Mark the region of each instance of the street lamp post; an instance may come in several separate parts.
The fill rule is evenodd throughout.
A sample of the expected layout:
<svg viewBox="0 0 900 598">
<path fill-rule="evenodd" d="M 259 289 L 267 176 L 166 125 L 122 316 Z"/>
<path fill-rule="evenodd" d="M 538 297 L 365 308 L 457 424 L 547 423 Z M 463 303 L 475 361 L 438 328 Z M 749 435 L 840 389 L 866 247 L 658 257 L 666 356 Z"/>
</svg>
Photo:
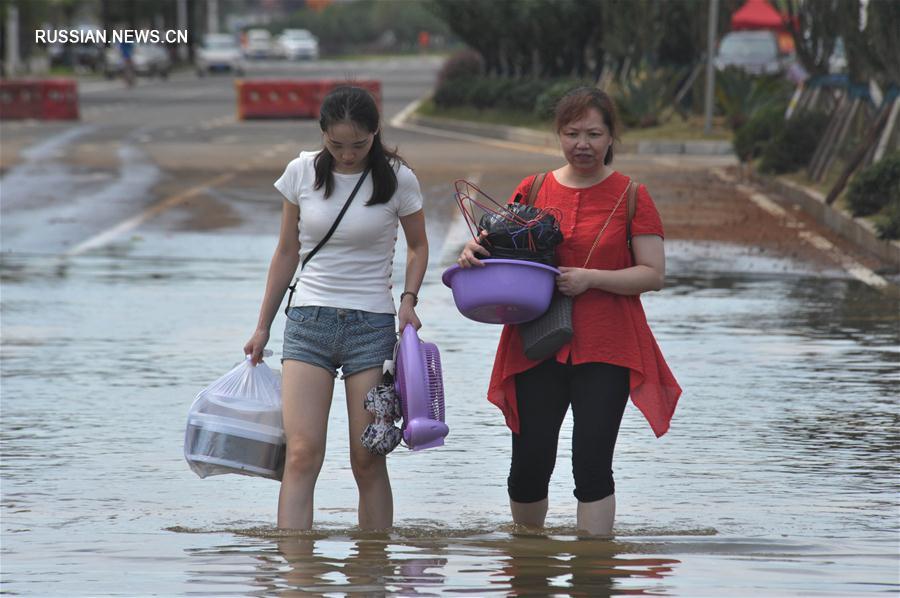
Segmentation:
<svg viewBox="0 0 900 598">
<path fill-rule="evenodd" d="M 183 31 L 188 29 L 188 17 L 187 0 L 177 0 L 176 12 L 177 28 L 178 30 Z M 183 63 L 188 61 L 189 57 L 189 49 L 186 43 L 178 46 L 178 52 L 179 58 Z"/>
<path fill-rule="evenodd" d="M 714 80 L 715 72 L 714 68 L 715 46 L 718 18 L 718 0 L 710 0 L 709 7 L 708 34 L 706 76 L 705 103 L 704 134 L 708 136 L 712 133 L 712 122 L 714 99 Z"/>
<path fill-rule="evenodd" d="M 7 10 L 6 35 L 6 76 L 13 77 L 19 72 L 19 41 L 18 37 L 19 29 L 19 19 L 18 6 L 14 3 L 9 3 Z"/>
<path fill-rule="evenodd" d="M 207 0 L 207 33 L 216 33 L 219 31 L 218 0 Z"/>
</svg>

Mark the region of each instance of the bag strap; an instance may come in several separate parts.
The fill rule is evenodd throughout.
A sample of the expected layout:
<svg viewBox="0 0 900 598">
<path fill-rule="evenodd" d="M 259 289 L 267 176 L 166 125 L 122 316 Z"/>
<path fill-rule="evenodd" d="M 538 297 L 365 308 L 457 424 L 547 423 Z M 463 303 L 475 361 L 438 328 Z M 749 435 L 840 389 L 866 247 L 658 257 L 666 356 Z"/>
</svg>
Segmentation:
<svg viewBox="0 0 900 598">
<path fill-rule="evenodd" d="M 635 183 L 629 178 L 629 184 L 619 197 L 603 226 L 602 226 L 595 239 L 582 268 L 586 268 L 594 251 L 596 248 L 602 235 L 611 221 L 612 218 L 622 201 L 626 195 L 631 195 L 631 190 Z M 627 217 L 626 226 L 630 231 L 630 214 L 626 216 Z M 630 247 L 630 239 L 628 242 Z M 628 231 L 627 235 L 631 233 Z"/>
<path fill-rule="evenodd" d="M 632 238 L 631 225 L 636 209 L 636 197 L 639 184 L 632 180 L 631 179 L 628 189 L 627 208 L 626 231 L 626 239 L 627 245 L 632 254 L 632 261 L 634 261 L 632 246 Z"/>
<path fill-rule="evenodd" d="M 546 177 L 547 172 L 543 172 L 535 175 L 528 193 L 526 200 L 526 205 L 533 206 L 537 195 Z"/>
<path fill-rule="evenodd" d="M 368 165 L 357 182 L 355 186 L 342 208 L 328 232 L 304 259 L 301 265 L 301 271 L 312 258 L 326 243 L 332 236 L 356 195 L 370 170 Z M 292 298 L 299 280 L 298 276 L 288 288 L 290 291 L 287 304 L 284 311 L 287 313 L 291 305 Z"/>
</svg>

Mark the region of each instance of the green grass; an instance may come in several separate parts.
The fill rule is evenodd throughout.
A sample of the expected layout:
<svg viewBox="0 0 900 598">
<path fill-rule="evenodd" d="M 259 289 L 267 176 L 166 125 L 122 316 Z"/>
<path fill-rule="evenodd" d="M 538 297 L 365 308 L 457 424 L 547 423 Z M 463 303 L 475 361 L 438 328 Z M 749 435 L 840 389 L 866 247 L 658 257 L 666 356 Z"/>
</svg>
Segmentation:
<svg viewBox="0 0 900 598">
<path fill-rule="evenodd" d="M 75 75 L 74 71 L 71 67 L 63 66 L 55 66 L 50 68 L 47 74 L 53 77 L 71 77 Z"/>
<path fill-rule="evenodd" d="M 346 61 L 373 61 L 394 58 L 407 58 L 419 56 L 424 57 L 430 57 L 434 56 L 447 58 L 452 53 L 444 51 L 435 51 L 421 52 L 412 50 L 407 52 L 369 53 L 352 53 L 328 55 L 323 55 L 319 58 L 323 60 Z"/>
<path fill-rule="evenodd" d="M 627 129 L 621 135 L 623 142 L 647 140 L 704 140 L 731 141 L 733 134 L 725 125 L 723 119 L 714 119 L 711 133 L 708 137 L 704 132 L 703 117 L 690 117 L 685 121 L 678 116 L 674 116 L 666 122 L 656 127 Z"/>
<path fill-rule="evenodd" d="M 533 113 L 498 109 L 489 109 L 481 110 L 470 107 L 439 108 L 430 100 L 426 100 L 417 111 L 421 115 L 483 123 L 530 128 L 543 132 L 553 131 L 553 121 L 538 118 Z M 626 143 L 644 140 L 721 140 L 726 141 L 732 139 L 732 132 L 725 126 L 723 119 L 715 119 L 712 134 L 708 137 L 704 135 L 702 117 L 691 117 L 687 122 L 678 117 L 673 117 L 668 122 L 656 127 L 641 129 L 629 129 L 620 134 L 622 142 Z"/>
<path fill-rule="evenodd" d="M 806 174 L 806 167 L 797 171 L 780 175 L 790 181 L 802 186 L 813 189 L 819 192 L 824 196 L 827 196 L 837 179 L 838 174 L 827 176 L 822 182 L 816 183 L 809 180 Z M 835 203 L 843 203 L 843 192 Z"/>
<path fill-rule="evenodd" d="M 530 112 L 525 112 L 495 109 L 480 110 L 472 107 L 438 108 L 430 99 L 422 103 L 417 111 L 420 115 L 461 120 L 473 122 L 530 128 L 543 132 L 552 131 L 552 122 L 545 120 L 539 119 Z"/>
</svg>

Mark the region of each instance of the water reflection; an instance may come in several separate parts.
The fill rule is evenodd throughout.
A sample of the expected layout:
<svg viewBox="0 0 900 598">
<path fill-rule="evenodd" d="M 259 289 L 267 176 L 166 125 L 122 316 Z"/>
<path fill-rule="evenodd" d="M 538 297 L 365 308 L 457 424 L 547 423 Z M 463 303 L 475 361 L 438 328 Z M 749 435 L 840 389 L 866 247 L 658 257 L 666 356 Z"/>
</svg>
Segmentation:
<svg viewBox="0 0 900 598">
<path fill-rule="evenodd" d="M 475 595 L 560 596 L 607 596 L 656 594 L 661 588 L 660 582 L 672 573 L 680 562 L 676 559 L 628 555 L 646 552 L 646 547 L 625 542 L 580 538 L 573 535 L 548 535 L 490 532 L 481 532 L 474 535 L 423 535 L 419 529 L 380 534 L 366 532 L 281 534 L 273 529 L 265 538 L 246 539 L 243 545 L 230 544 L 189 551 L 190 556 L 215 566 L 195 569 L 191 581 L 208 587 L 214 580 L 210 579 L 230 555 L 248 556 L 255 562 L 252 571 L 235 562 L 227 575 L 233 583 L 253 585 L 252 595 L 320 595 L 330 593 L 376 595 L 429 596 L 463 592 Z"/>
<path fill-rule="evenodd" d="M 676 272 L 666 293 L 648 297 L 645 306 L 658 338 L 687 392 L 668 436 L 656 441 L 635 409 L 626 414 L 617 452 L 617 489 L 622 495 L 615 542 L 576 537 L 567 450 L 563 447 L 551 490 L 550 528 L 541 535 L 522 535 L 509 526 L 506 487 L 509 436 L 499 413 L 483 399 L 498 331 L 461 318 L 440 280 L 426 279 L 423 289 L 424 338 L 440 343 L 453 442 L 431 453 L 397 452 L 390 459 L 399 527 L 386 535 L 363 534 L 353 526 L 358 495 L 346 458 L 346 409 L 332 408 L 328 451 L 318 492 L 317 533 L 281 536 L 268 527 L 255 534 L 237 529 L 274 522 L 278 487 L 267 480 L 232 477 L 197 481 L 181 456 L 185 414 L 195 393 L 240 359 L 236 343 L 252 326 L 271 246 L 251 237 L 179 237 L 121 244 L 109 253 L 65 258 L 0 254 L 2 402 L 0 425 L 4 592 L 37 595 L 122 594 L 197 595 L 450 595 L 590 595 L 657 594 L 725 596 L 753 587 L 762 595 L 802 594 L 843 596 L 897 591 L 899 415 L 895 398 L 900 368 L 896 301 L 848 280 Z M 273 346 L 280 346 L 281 319 L 273 328 Z M 572 427 L 565 424 L 561 446 L 568 447 Z M 178 533 L 186 523 L 203 533 Z"/>
<path fill-rule="evenodd" d="M 444 557 L 410 558 L 406 556 L 410 551 L 408 546 L 392 546 L 389 535 L 370 534 L 361 538 L 349 538 L 343 542 L 339 539 L 312 539 L 301 537 L 285 537 L 276 542 L 277 551 L 286 565 L 273 576 L 274 586 L 297 592 L 322 593 L 335 590 L 335 586 L 345 586 L 355 593 L 379 595 L 389 592 L 401 592 L 405 595 L 419 595 L 420 591 L 441 585 L 445 578 L 443 573 L 431 569 L 441 569 L 448 562 Z M 340 558 L 339 552 L 347 552 L 345 558 Z"/>
<path fill-rule="evenodd" d="M 641 587 L 640 579 L 658 580 L 673 572 L 679 560 L 668 558 L 629 558 L 624 555 L 632 550 L 623 542 L 571 537 L 517 536 L 486 543 L 506 554 L 503 560 L 502 574 L 509 578 L 509 590 L 517 596 L 536 595 L 600 596 L 624 595 L 644 595 L 650 591 L 650 587 Z M 620 587 L 623 580 L 636 580 L 637 584 L 631 583 L 629 588 Z"/>
</svg>

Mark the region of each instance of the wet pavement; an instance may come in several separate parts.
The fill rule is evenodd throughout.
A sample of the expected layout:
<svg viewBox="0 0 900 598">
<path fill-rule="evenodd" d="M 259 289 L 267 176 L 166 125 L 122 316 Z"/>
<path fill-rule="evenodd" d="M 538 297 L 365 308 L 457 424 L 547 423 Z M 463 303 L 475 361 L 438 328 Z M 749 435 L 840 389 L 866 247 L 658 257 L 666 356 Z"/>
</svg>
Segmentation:
<svg viewBox="0 0 900 598">
<path fill-rule="evenodd" d="M 389 457 L 397 527 L 387 533 L 363 533 L 355 527 L 356 492 L 349 466 L 343 388 L 337 385 L 325 464 L 317 489 L 315 531 L 285 535 L 274 528 L 278 483 L 234 475 L 198 480 L 181 457 L 186 410 L 196 392 L 233 366 L 253 328 L 278 227 L 280 200 L 270 184 L 299 149 L 319 143 L 313 121 L 229 122 L 231 79 L 196 80 L 180 74 L 167 83 L 122 90 L 100 82 L 82 98 L 84 119 L 78 124 L 0 124 L 2 383 L 2 591 L 28 595 L 434 595 L 464 592 L 476 595 L 862 595 L 900 592 L 898 494 L 900 340 L 897 299 L 853 279 L 835 263 L 710 172 L 731 167 L 729 159 L 617 157 L 617 167 L 648 185 L 667 225 L 668 288 L 643 300 L 657 339 L 685 391 L 669 433 L 658 441 L 635 408 L 627 409 L 615 462 L 619 510 L 614 540 L 577 537 L 570 465 L 571 421 L 564 423 L 546 533 L 527 533 L 510 526 L 505 485 L 510 440 L 501 414 L 483 399 L 499 329 L 460 317 L 439 276 L 465 238 L 451 195 L 453 178 L 468 178 L 500 197 L 524 175 L 557 165 L 559 158 L 387 128 L 386 137 L 409 159 L 423 185 L 432 258 L 419 309 L 425 338 L 441 348 L 450 432 L 445 447 L 414 454 L 401 448 Z M 382 78 L 388 117 L 427 91 L 437 65 L 400 62 L 327 67 Z M 272 330 L 273 368 L 278 366 L 284 317 L 278 316 Z M 393 275 L 398 296 L 404 258 L 402 235 Z"/>
</svg>

